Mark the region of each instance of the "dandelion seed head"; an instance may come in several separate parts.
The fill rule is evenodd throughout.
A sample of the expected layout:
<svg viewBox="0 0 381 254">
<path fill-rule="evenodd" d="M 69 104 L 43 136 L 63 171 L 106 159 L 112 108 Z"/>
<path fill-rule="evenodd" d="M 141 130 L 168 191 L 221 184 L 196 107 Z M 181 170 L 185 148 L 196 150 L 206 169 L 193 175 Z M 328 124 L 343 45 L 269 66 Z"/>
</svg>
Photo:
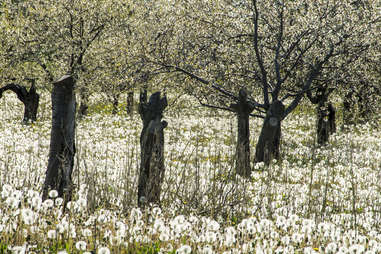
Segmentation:
<svg viewBox="0 0 381 254">
<path fill-rule="evenodd" d="M 57 197 L 58 197 L 58 191 L 56 190 L 50 190 L 48 194 L 51 199 L 53 199 Z"/>
<path fill-rule="evenodd" d="M 98 252 L 96 253 L 101 254 L 110 254 L 110 251 L 108 247 L 100 247 L 99 249 L 98 247 Z"/>
<path fill-rule="evenodd" d="M 76 242 L 75 246 L 77 250 L 81 251 L 85 251 L 87 247 L 87 243 L 84 241 L 79 241 L 77 242 Z"/>
</svg>

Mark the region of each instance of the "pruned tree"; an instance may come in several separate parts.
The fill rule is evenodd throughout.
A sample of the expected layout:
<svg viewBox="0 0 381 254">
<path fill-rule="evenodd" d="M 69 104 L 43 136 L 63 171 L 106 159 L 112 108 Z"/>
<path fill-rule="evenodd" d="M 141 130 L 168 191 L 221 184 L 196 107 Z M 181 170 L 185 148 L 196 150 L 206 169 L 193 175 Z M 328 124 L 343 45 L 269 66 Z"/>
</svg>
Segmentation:
<svg viewBox="0 0 381 254">
<path fill-rule="evenodd" d="M 317 105 L 316 109 L 317 121 L 316 127 L 317 135 L 317 142 L 319 145 L 323 145 L 327 143 L 330 135 L 336 132 L 336 111 L 333 105 L 328 100 L 329 95 L 333 92 L 334 88 L 329 88 L 326 86 L 322 85 L 317 88 L 315 95 L 312 95 L 311 89 L 307 92 L 307 96 L 312 104 Z"/>
<path fill-rule="evenodd" d="M 139 113 L 143 122 L 143 127 L 140 138 L 141 155 L 140 170 L 138 184 L 138 203 L 139 207 L 143 207 L 148 203 L 153 203 L 160 204 L 160 199 L 161 187 L 164 177 L 165 170 L 164 161 L 164 135 L 163 130 L 167 125 L 167 121 L 161 121 L 163 116 L 163 112 L 167 106 L 167 100 L 165 95 L 162 99 L 161 97 L 161 93 L 157 92 L 151 95 L 149 100 L 147 103 L 147 92 L 145 89 L 140 95 Z"/>
<path fill-rule="evenodd" d="M 50 145 L 48 165 L 42 195 L 43 200 L 47 199 L 50 190 L 57 190 L 59 197 L 64 198 L 65 203 L 71 200 L 72 191 L 73 191 L 72 175 L 74 163 L 75 147 L 75 126 L 76 102 L 74 90 L 75 86 L 75 79 L 70 75 L 64 75 L 62 78 L 53 83 L 53 88 L 51 96 L 52 102 L 52 124 Z"/>
<path fill-rule="evenodd" d="M 37 120 L 37 115 L 39 103 L 39 99 L 40 97 L 38 93 L 36 91 L 35 81 L 33 78 L 31 81 L 32 83 L 29 92 L 25 86 L 24 86 L 12 83 L 8 84 L 1 88 L 0 89 L 0 98 L 1 98 L 4 92 L 8 90 L 10 90 L 16 93 L 17 97 L 24 105 L 24 113 L 23 122 L 24 124 L 28 124 L 29 122 L 33 122 Z"/>
<path fill-rule="evenodd" d="M 361 54 L 369 48 L 369 36 L 376 28 L 377 18 L 377 8 L 374 3 L 361 7 L 361 11 L 353 7 L 351 1 L 266 1 L 246 0 L 244 1 L 188 1 L 184 3 L 177 2 L 157 11 L 151 8 L 147 18 L 158 25 L 151 29 L 148 43 L 142 39 L 146 49 L 142 56 L 143 62 L 153 70 L 158 69 L 187 76 L 188 81 L 184 90 L 197 97 L 202 105 L 218 109 L 230 109 L 228 105 L 239 103 L 239 97 L 235 95 L 243 87 L 256 94 L 248 94 L 247 101 L 252 105 L 254 113 L 249 115 L 263 118 L 263 125 L 256 148 L 254 161 L 268 163 L 273 159 L 279 159 L 281 127 L 282 121 L 293 112 L 307 92 L 316 88 L 316 80 L 335 69 L 336 76 L 345 75 L 347 69 L 340 69 L 341 64 L 347 62 L 351 56 Z"/>
</svg>

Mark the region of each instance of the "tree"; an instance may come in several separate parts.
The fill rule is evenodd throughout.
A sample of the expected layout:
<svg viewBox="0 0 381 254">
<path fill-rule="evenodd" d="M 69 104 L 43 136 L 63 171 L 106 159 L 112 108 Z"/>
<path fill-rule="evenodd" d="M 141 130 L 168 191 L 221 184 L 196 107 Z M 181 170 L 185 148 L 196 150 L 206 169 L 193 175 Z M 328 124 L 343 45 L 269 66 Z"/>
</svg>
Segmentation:
<svg viewBox="0 0 381 254">
<path fill-rule="evenodd" d="M 1 88 L 0 89 L 0 98 L 1 98 L 4 91 L 10 90 L 16 93 L 16 94 L 18 98 L 24 105 L 24 113 L 23 122 L 24 124 L 28 124 L 29 122 L 33 122 L 37 120 L 37 114 L 39 103 L 39 94 L 36 92 L 35 81 L 33 78 L 31 81 L 32 83 L 29 92 L 25 86 L 24 86 L 12 83 L 8 84 Z"/>
<path fill-rule="evenodd" d="M 76 103 L 74 90 L 75 86 L 75 81 L 73 77 L 69 75 L 65 75 L 60 79 L 53 83 L 53 90 L 51 95 L 52 101 L 52 122 L 50 148 L 48 164 L 45 181 L 44 183 L 42 199 L 44 200 L 48 198 L 48 194 L 50 190 L 57 190 L 59 197 L 63 197 L 65 202 L 64 208 L 69 200 L 70 202 L 73 189 L 72 178 L 71 179 L 74 164 L 75 146 L 75 117 Z"/>
<path fill-rule="evenodd" d="M 5 1 L 1 7 L 2 13 L 8 13 L 2 16 L 7 41 L 4 46 L 12 50 L 2 52 L 7 62 L 6 68 L 10 69 L 23 67 L 44 72 L 46 80 L 53 85 L 52 96 L 52 126 L 49 159 L 43 191 L 43 198 L 46 199 L 49 189 L 57 189 L 59 196 L 64 197 L 66 201 L 70 200 L 72 189 L 71 177 L 75 150 L 74 145 L 75 121 L 75 89 L 87 91 L 80 86 L 91 89 L 83 78 L 89 75 L 87 69 L 101 61 L 103 55 L 99 54 L 100 39 L 106 39 L 113 34 L 107 32 L 121 25 L 129 16 L 129 8 L 126 2 L 115 0 L 109 1 L 99 0 L 95 1 L 75 0 L 49 1 L 26 1 L 18 3 L 11 1 Z M 63 77 L 54 82 L 56 77 Z M 85 93 L 81 98 L 87 98 Z M 86 105 L 81 108 L 85 109 Z"/>
<path fill-rule="evenodd" d="M 345 75 L 345 71 L 338 68 L 341 63 L 347 62 L 348 57 L 364 52 L 369 46 L 368 38 L 375 29 L 377 21 L 377 7 L 374 2 L 360 9 L 354 8 L 350 1 L 228 1 L 205 1 L 176 2 L 158 10 L 152 7 L 148 18 L 157 24 L 145 43 L 150 45 L 144 53 L 143 61 L 154 68 L 161 68 L 171 73 L 180 73 L 190 78 L 185 91 L 191 92 L 203 105 L 219 109 L 229 109 L 228 105 L 239 102 L 239 97 L 234 95 L 243 87 L 256 94 L 247 97 L 247 101 L 252 105 L 254 112 L 253 116 L 264 118 L 263 126 L 256 147 L 255 162 L 264 161 L 268 164 L 273 158 L 278 159 L 281 133 L 281 123 L 297 106 L 307 92 L 316 88 L 317 79 L 334 69 L 336 75 Z"/>
<path fill-rule="evenodd" d="M 167 125 L 167 121 L 161 121 L 163 112 L 167 106 L 167 100 L 165 95 L 162 99 L 161 97 L 161 93 L 157 92 L 151 95 L 148 104 L 147 101 L 147 92 L 145 89 L 140 95 L 139 113 L 143 122 L 143 127 L 140 138 L 141 154 L 140 170 L 138 184 L 138 206 L 143 208 L 146 203 L 153 203 L 160 204 L 161 185 L 163 181 L 165 172 L 164 161 L 164 136 L 163 131 Z"/>
<path fill-rule="evenodd" d="M 317 90 L 314 97 L 310 89 L 307 93 L 307 95 L 311 103 L 316 104 L 317 126 L 316 125 L 317 135 L 317 142 L 319 145 L 323 145 L 327 143 L 330 135 L 336 132 L 336 111 L 332 104 L 328 102 L 328 98 L 331 93 L 335 89 L 328 89 L 328 86 L 320 85 Z"/>
</svg>

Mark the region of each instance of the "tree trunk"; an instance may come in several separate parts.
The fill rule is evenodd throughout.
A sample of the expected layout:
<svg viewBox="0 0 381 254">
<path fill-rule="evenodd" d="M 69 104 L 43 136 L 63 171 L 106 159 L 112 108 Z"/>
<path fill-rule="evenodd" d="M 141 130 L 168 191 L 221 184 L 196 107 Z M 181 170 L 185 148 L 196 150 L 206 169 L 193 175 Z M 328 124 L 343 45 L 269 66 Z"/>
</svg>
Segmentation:
<svg viewBox="0 0 381 254">
<path fill-rule="evenodd" d="M 140 138 L 141 154 L 140 173 L 138 183 L 138 203 L 139 207 L 144 207 L 145 204 L 152 203 L 160 204 L 160 198 L 161 186 L 164 176 L 165 169 L 164 164 L 164 135 L 163 130 L 167 125 L 167 121 L 161 121 L 163 112 L 167 105 L 167 101 L 166 96 L 160 99 L 160 92 L 152 94 L 147 104 L 147 94 L 146 90 L 140 95 L 139 113 L 143 122 L 143 127 Z"/>
<path fill-rule="evenodd" d="M 128 115 L 132 115 L 133 113 L 133 106 L 134 102 L 133 100 L 134 92 L 132 91 L 130 92 L 128 92 L 127 99 L 127 103 L 126 110 Z"/>
<path fill-rule="evenodd" d="M 63 197 L 66 205 L 66 202 L 71 200 L 72 188 L 72 173 L 74 161 L 75 149 L 75 111 L 76 105 L 74 89 L 75 81 L 72 76 L 66 75 L 59 80 L 53 83 L 52 100 L 52 124 L 50 146 L 48 165 L 43 190 L 43 200 L 47 199 L 50 190 L 57 190 L 59 197 Z"/>
<path fill-rule="evenodd" d="M 28 92 L 24 86 L 23 86 L 15 84 L 9 84 L 1 88 L 0 89 L 0 98 L 2 97 L 2 93 L 7 90 L 11 90 L 11 91 L 15 92 L 18 98 L 24 105 L 24 115 L 23 122 L 24 124 L 28 124 L 29 122 L 33 122 L 37 120 L 37 115 L 39 103 L 39 94 L 37 94 L 35 85 L 33 80 L 31 87 Z"/>
<path fill-rule="evenodd" d="M 350 91 L 344 96 L 343 105 L 343 124 L 346 125 L 350 125 L 354 124 L 354 119 L 353 108 L 355 104 L 353 98 L 354 91 Z"/>
<path fill-rule="evenodd" d="M 264 162 L 267 166 L 272 159 L 279 159 L 280 151 L 281 127 L 281 121 L 285 108 L 281 101 L 274 101 L 267 112 L 262 128 L 257 145 L 256 144 L 255 162 Z"/>
<path fill-rule="evenodd" d="M 87 116 L 88 112 L 89 94 L 88 88 L 86 87 L 81 87 L 80 90 L 80 104 L 78 112 L 78 116 L 80 120 L 83 116 Z"/>
<path fill-rule="evenodd" d="M 335 113 L 336 115 L 335 109 L 332 104 L 328 102 L 328 98 L 330 94 L 333 90 L 332 88 L 328 89 L 329 88 L 323 85 L 318 88 L 315 96 L 312 96 L 311 91 L 307 91 L 307 95 L 312 104 L 317 104 L 316 113 L 317 117 L 316 130 L 317 143 L 320 145 L 323 145 L 327 143 L 329 139 L 329 137 L 332 133 L 336 132 Z"/>
<path fill-rule="evenodd" d="M 35 85 L 33 83 L 25 99 L 24 105 L 25 105 L 24 117 L 23 122 L 28 124 L 29 120 L 32 122 L 33 122 L 37 120 L 37 115 L 39 103 L 39 96 L 36 91 Z"/>
<path fill-rule="evenodd" d="M 250 135 L 249 128 L 249 114 L 253 111 L 253 107 L 247 102 L 247 92 L 242 88 L 239 93 L 239 100 L 237 104 L 233 104 L 229 107 L 236 112 L 237 116 L 238 128 L 238 132 L 236 150 L 236 172 L 240 175 L 246 177 L 250 177 L 251 172 L 250 161 L 250 143 L 249 139 Z"/>
<path fill-rule="evenodd" d="M 119 99 L 119 94 L 113 94 L 113 101 L 112 106 L 113 104 L 112 114 L 115 115 L 116 115 L 118 111 Z"/>
</svg>

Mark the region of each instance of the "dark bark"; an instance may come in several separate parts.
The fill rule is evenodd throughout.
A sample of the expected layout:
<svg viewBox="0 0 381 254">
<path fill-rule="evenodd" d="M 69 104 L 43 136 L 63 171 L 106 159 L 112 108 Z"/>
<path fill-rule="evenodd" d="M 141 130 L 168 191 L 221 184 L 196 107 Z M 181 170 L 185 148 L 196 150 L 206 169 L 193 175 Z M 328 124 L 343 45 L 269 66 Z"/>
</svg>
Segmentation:
<svg viewBox="0 0 381 254">
<path fill-rule="evenodd" d="M 255 162 L 263 162 L 268 165 L 272 159 L 279 159 L 280 151 L 281 127 L 281 120 L 283 119 L 283 115 L 285 111 L 285 107 L 281 101 L 274 101 L 270 106 L 269 110 L 267 111 L 257 145 L 256 144 Z"/>
<path fill-rule="evenodd" d="M 324 86 L 320 86 L 317 90 L 315 96 L 312 95 L 311 91 L 308 91 L 307 94 L 308 97 L 311 102 L 312 103 L 317 105 L 316 111 L 317 117 L 317 128 L 316 126 L 317 134 L 316 132 L 317 138 L 317 142 L 319 145 L 323 145 L 327 143 L 329 139 L 329 137 L 332 133 L 336 132 L 335 113 L 336 113 L 335 109 L 332 104 L 328 102 L 328 98 L 333 89 L 329 89 Z"/>
<path fill-rule="evenodd" d="M 16 84 L 11 83 L 1 88 L 0 89 L 0 98 L 1 98 L 4 91 L 10 90 L 16 93 L 16 94 L 18 98 L 24 105 L 24 114 L 23 123 L 28 124 L 29 122 L 33 122 L 37 120 L 37 115 L 39 103 L 39 94 L 37 94 L 35 84 L 33 79 L 32 81 L 32 85 L 28 92 L 26 88 L 26 87 Z"/>
<path fill-rule="evenodd" d="M 88 110 L 89 96 L 89 92 L 87 88 L 88 87 L 82 87 L 79 89 L 80 93 L 80 103 L 78 113 L 79 120 L 80 119 L 83 117 L 88 115 Z"/>
<path fill-rule="evenodd" d="M 52 124 L 50 146 L 48 165 L 43 190 L 43 200 L 47 199 L 50 190 L 57 190 L 59 197 L 64 197 L 65 203 L 71 200 L 72 188 L 72 172 L 74 163 L 75 147 L 75 115 L 76 103 L 74 89 L 75 81 L 71 75 L 65 75 L 59 80 L 53 83 L 52 97 Z"/>
<path fill-rule="evenodd" d="M 355 91 L 351 90 L 349 92 L 345 94 L 343 102 L 343 124 L 346 125 L 350 125 L 354 124 L 354 118 L 353 109 L 352 109 L 355 104 L 353 96 Z"/>
<path fill-rule="evenodd" d="M 141 154 L 140 173 L 138 183 L 138 203 L 139 207 L 144 207 L 145 204 L 150 203 L 160 204 L 160 198 L 161 186 L 164 176 L 165 171 L 164 162 L 164 135 L 163 130 L 167 125 L 167 121 L 161 121 L 163 112 L 167 105 L 167 101 L 166 96 L 160 98 L 161 94 L 158 92 L 151 95 L 148 104 L 147 101 L 147 93 L 145 89 L 140 95 L 139 113 L 143 122 L 143 127 L 140 138 Z"/>
<path fill-rule="evenodd" d="M 132 91 L 130 92 L 128 92 L 127 99 L 127 103 L 126 110 L 128 115 L 132 115 L 133 114 L 133 110 L 134 100 L 133 102 L 134 92 Z"/>
<path fill-rule="evenodd" d="M 238 126 L 238 131 L 236 151 L 236 172 L 240 175 L 245 177 L 249 177 L 251 173 L 250 160 L 250 143 L 249 139 L 250 135 L 249 128 L 249 114 L 255 109 L 247 100 L 247 92 L 242 88 L 239 93 L 239 99 L 237 104 L 231 104 L 230 108 L 237 114 Z"/>
<path fill-rule="evenodd" d="M 119 99 L 119 94 L 113 94 L 113 99 L 112 103 L 113 107 L 112 112 L 113 115 L 116 115 L 118 111 Z"/>
</svg>

